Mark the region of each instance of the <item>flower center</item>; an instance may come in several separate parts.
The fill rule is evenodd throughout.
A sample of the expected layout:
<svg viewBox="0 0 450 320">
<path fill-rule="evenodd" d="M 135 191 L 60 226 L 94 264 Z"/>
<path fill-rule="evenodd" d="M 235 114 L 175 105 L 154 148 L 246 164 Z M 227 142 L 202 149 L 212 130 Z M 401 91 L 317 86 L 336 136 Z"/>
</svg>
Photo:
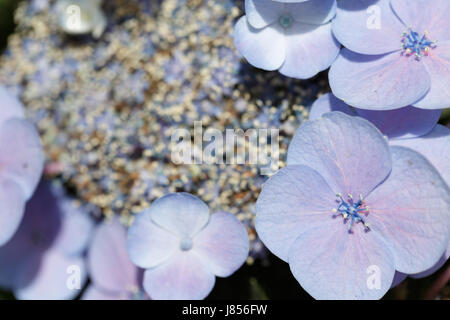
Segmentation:
<svg viewBox="0 0 450 320">
<path fill-rule="evenodd" d="M 403 53 L 407 56 L 415 55 L 417 60 L 419 60 L 424 56 L 428 56 L 430 50 L 436 48 L 436 41 L 433 41 L 428 38 L 428 33 L 429 32 L 425 31 L 422 37 L 416 32 L 410 29 L 402 34 L 402 41 L 401 39 L 402 45 Z"/>
<path fill-rule="evenodd" d="M 185 238 L 180 241 L 180 250 L 185 251 L 189 251 L 192 247 L 192 240 L 189 238 Z"/>
<path fill-rule="evenodd" d="M 284 14 L 279 18 L 279 22 L 282 27 L 286 29 L 287 28 L 288 28 L 292 25 L 293 21 L 292 17 L 288 14 Z"/>
<path fill-rule="evenodd" d="M 349 194 L 347 200 L 344 199 L 341 194 L 336 194 L 337 198 L 336 200 L 339 204 L 337 209 L 333 209 L 334 217 L 341 215 L 343 218 L 345 223 L 348 223 L 348 232 L 353 233 L 352 229 L 354 225 L 359 222 L 363 224 L 366 232 L 370 231 L 369 225 L 363 217 L 363 215 L 367 217 L 369 213 L 369 207 L 365 203 L 361 195 L 359 196 L 359 200 L 355 202 L 351 194 Z"/>
</svg>

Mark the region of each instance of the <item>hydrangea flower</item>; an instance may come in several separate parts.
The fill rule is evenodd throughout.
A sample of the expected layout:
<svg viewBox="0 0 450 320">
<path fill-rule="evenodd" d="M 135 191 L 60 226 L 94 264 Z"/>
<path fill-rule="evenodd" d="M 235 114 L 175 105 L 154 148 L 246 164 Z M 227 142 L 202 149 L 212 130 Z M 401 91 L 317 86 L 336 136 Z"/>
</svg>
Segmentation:
<svg viewBox="0 0 450 320">
<path fill-rule="evenodd" d="M 376 111 L 353 108 L 337 98 L 332 94 L 325 94 L 316 101 L 311 108 L 310 116 L 310 120 L 314 120 L 331 111 L 340 111 L 353 116 L 358 116 L 366 119 L 373 123 L 382 133 L 388 137 L 390 145 L 396 145 L 410 148 L 424 155 L 437 169 L 448 185 L 450 185 L 450 129 L 444 126 L 437 124 L 442 112 L 438 109 L 434 110 L 419 109 L 411 106 L 404 107 L 399 109 L 386 111 Z"/>
<path fill-rule="evenodd" d="M 332 29 L 335 36 L 346 48 L 341 53 L 330 69 L 329 76 L 330 85 L 334 94 L 352 106 L 365 109 L 382 110 L 390 110 L 410 105 L 425 109 L 437 109 L 450 107 L 450 35 L 448 31 L 450 27 L 450 2 L 446 0 L 343 0 L 338 3 L 337 15 L 332 24 Z"/>
<path fill-rule="evenodd" d="M 319 72 L 327 69 L 336 58 L 340 49 L 340 45 L 332 35 L 330 21 L 335 16 L 336 4 L 335 0 L 319 0 L 296 3 L 289 1 L 278 2 L 270 0 L 245 0 L 245 6 L 246 16 L 240 18 L 236 24 L 234 38 L 237 49 L 247 60 L 251 64 L 258 68 L 266 70 L 277 70 L 282 74 L 290 77 L 304 79 L 311 78 Z"/>
<path fill-rule="evenodd" d="M 131 260 L 138 266 L 145 269 L 143 285 L 148 295 L 153 299 L 203 299 L 210 293 L 214 286 L 215 276 L 226 277 L 235 272 L 246 260 L 249 250 L 249 239 L 245 228 L 234 215 L 224 212 L 218 212 L 210 215 L 209 209 L 205 203 L 196 197 L 187 193 L 172 193 L 156 200 L 149 208 L 137 215 L 134 222 L 129 229 L 127 246 Z"/>
<path fill-rule="evenodd" d="M 17 99 L 10 95 L 6 89 L 0 86 L 0 165 L 1 169 L 0 174 L 0 203 L 2 210 L 0 210 L 0 246 L 6 243 L 13 235 L 16 231 L 22 218 L 26 201 L 31 197 L 38 183 L 43 170 L 44 158 L 39 134 L 31 123 L 24 119 L 24 115 L 22 105 Z"/>
<path fill-rule="evenodd" d="M 352 116 L 359 116 L 368 120 L 374 124 L 382 133 L 388 137 L 390 145 L 396 145 L 410 148 L 424 155 L 439 172 L 447 184 L 450 185 L 450 129 L 437 123 L 442 112 L 438 109 L 434 110 L 419 109 L 411 106 L 389 111 L 376 111 L 353 108 L 343 102 L 332 94 L 325 94 L 316 101 L 312 106 L 310 112 L 310 120 L 314 120 L 319 118 L 326 113 L 333 111 L 339 111 Z M 442 257 L 433 267 L 426 271 L 416 274 L 410 276 L 414 278 L 422 278 L 430 275 L 442 267 L 449 257 L 450 251 L 450 242 L 449 247 Z M 408 275 L 396 271 L 393 283 L 393 287 L 402 282 Z"/>
<path fill-rule="evenodd" d="M 409 274 L 423 271 L 433 266 L 446 249 L 450 231 L 450 190 L 439 174 L 422 155 L 410 149 L 402 147 L 390 147 L 381 133 L 367 120 L 346 115 L 340 112 L 330 112 L 315 120 L 306 122 L 297 131 L 289 147 L 287 165 L 267 181 L 257 201 L 256 231 L 269 250 L 288 263 L 292 272 L 302 287 L 317 299 L 380 299 L 391 286 L 396 270 Z M 374 274 L 379 281 L 371 282 Z"/>
<path fill-rule="evenodd" d="M 83 295 L 83 300 L 125 300 L 140 299 L 145 297 L 141 287 L 142 280 L 140 271 L 130 260 L 126 246 L 126 237 L 127 233 L 125 228 L 116 217 L 111 221 L 105 221 L 99 226 L 95 232 L 89 249 L 87 261 L 89 273 L 91 278 L 91 284 Z"/>
<path fill-rule="evenodd" d="M 0 248 L 0 287 L 13 291 L 17 299 L 36 300 L 48 300 L 71 299 L 76 297 L 87 279 L 83 254 L 88 244 L 93 227 L 93 223 L 89 216 L 79 208 L 74 207 L 71 201 L 63 195 L 61 191 L 53 188 L 47 182 L 41 182 L 34 195 L 27 204 L 23 220 L 19 228 L 11 240 Z"/>
</svg>

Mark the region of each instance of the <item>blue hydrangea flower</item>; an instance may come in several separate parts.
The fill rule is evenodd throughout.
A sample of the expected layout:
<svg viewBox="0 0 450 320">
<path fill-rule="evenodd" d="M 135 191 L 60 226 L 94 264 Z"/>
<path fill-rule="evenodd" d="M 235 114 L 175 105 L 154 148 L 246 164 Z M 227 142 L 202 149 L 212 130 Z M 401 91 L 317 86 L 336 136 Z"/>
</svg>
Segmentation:
<svg viewBox="0 0 450 320">
<path fill-rule="evenodd" d="M 333 36 L 331 30 L 331 19 L 335 16 L 336 4 L 335 0 L 319 0 L 296 3 L 292 1 L 282 1 L 292 3 L 282 3 L 269 0 L 245 0 L 245 6 L 246 16 L 240 18 L 236 25 L 234 38 L 237 49 L 247 60 L 251 64 L 258 68 L 266 70 L 277 70 L 282 74 L 294 78 L 307 79 L 328 68 L 335 59 L 339 52 L 340 46 Z"/>
<path fill-rule="evenodd" d="M 437 124 L 441 114 L 441 109 L 431 110 L 420 109 L 410 106 L 388 111 L 376 111 L 353 108 L 337 98 L 332 94 L 326 94 L 321 97 L 315 102 L 311 108 L 310 115 L 311 120 L 317 119 L 327 112 L 334 111 L 340 111 L 353 116 L 358 116 L 366 119 L 373 123 L 381 132 L 389 138 L 389 144 L 394 145 L 408 147 L 424 155 L 434 166 L 439 172 L 448 185 L 450 185 L 450 129 L 444 126 Z"/>
<path fill-rule="evenodd" d="M 65 197 L 61 190 L 55 189 L 45 182 L 41 182 L 34 195 L 27 204 L 23 220 L 19 228 L 10 241 L 0 248 L 0 287 L 13 291 L 17 299 L 36 300 L 43 299 L 47 300 L 72 299 L 77 296 L 87 279 L 83 254 L 90 240 L 91 233 L 93 229 L 93 222 L 87 213 L 80 208 L 75 207 L 71 200 Z M 73 287 L 69 286 L 71 272 L 79 280 L 74 278 Z M 78 282 L 81 288 L 76 288 Z"/>
<path fill-rule="evenodd" d="M 128 255 L 126 244 L 126 237 L 127 233 L 125 228 L 116 217 L 111 221 L 105 221 L 99 226 L 95 232 L 89 249 L 87 262 L 88 266 L 88 270 L 91 278 L 91 284 L 83 295 L 83 300 L 129 300 L 146 298 L 141 286 L 142 280 L 142 273 L 131 261 Z"/>
<path fill-rule="evenodd" d="M 330 112 L 315 120 L 306 122 L 297 131 L 289 147 L 287 165 L 267 181 L 257 201 L 256 229 L 260 238 L 271 251 L 289 264 L 292 272 L 303 288 L 316 299 L 377 299 L 382 297 L 391 286 L 396 270 L 409 274 L 423 271 L 433 266 L 447 248 L 450 232 L 450 190 L 439 174 L 422 155 L 410 149 L 402 147 L 390 147 L 381 133 L 367 120 L 346 115 L 340 112 Z M 375 272 L 378 281 L 373 288 L 370 276 Z"/>
<path fill-rule="evenodd" d="M 226 277 L 235 272 L 246 260 L 249 250 L 249 240 L 246 230 L 239 220 L 232 214 L 224 212 L 218 212 L 210 215 L 209 209 L 204 202 L 192 195 L 185 193 L 171 193 L 153 202 L 150 208 L 139 214 L 129 229 L 127 246 L 131 260 L 138 266 L 145 269 L 143 285 L 148 295 L 153 299 L 203 299 L 210 293 L 214 286 L 215 276 Z"/>
<path fill-rule="evenodd" d="M 39 181 L 43 170 L 44 158 L 39 134 L 31 123 L 24 119 L 23 109 L 21 103 L 14 97 L 10 95 L 6 89 L 0 86 L 0 165 L 1 169 L 0 174 L 0 205 L 2 209 L 0 212 L 0 246 L 6 243 L 13 235 L 16 231 L 22 218 L 26 201 L 31 197 Z"/>
<path fill-rule="evenodd" d="M 450 185 L 450 129 L 437 123 L 441 115 L 442 111 L 438 109 L 432 110 L 421 109 L 410 106 L 388 111 L 376 111 L 353 108 L 343 102 L 332 94 L 325 94 L 316 101 L 312 106 L 310 112 L 310 120 L 314 120 L 319 118 L 327 112 L 338 111 L 345 113 L 352 116 L 358 116 L 366 119 L 373 123 L 383 134 L 389 138 L 390 145 L 396 145 L 410 148 L 424 155 L 439 172 L 447 184 Z M 414 278 L 420 278 L 428 276 L 440 269 L 449 258 L 450 250 L 450 242 L 449 247 L 442 257 L 433 267 L 426 271 L 410 276 Z M 397 271 L 392 286 L 394 287 L 403 281 L 408 275 Z"/>
<path fill-rule="evenodd" d="M 365 109 L 382 110 L 390 110 L 410 105 L 425 109 L 438 109 L 450 107 L 450 18 L 450 2 L 446 0 L 343 0 L 338 3 L 337 15 L 332 24 L 332 30 L 337 39 L 346 47 L 332 66 L 329 73 L 330 85 L 334 94 L 352 106 Z"/>
</svg>

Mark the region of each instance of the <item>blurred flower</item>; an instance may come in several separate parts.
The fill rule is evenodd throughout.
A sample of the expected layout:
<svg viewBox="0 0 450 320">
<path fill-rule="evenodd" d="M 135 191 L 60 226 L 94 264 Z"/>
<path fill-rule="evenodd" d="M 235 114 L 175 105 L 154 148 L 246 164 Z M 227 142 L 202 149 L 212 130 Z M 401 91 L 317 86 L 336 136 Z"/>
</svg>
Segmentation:
<svg viewBox="0 0 450 320">
<path fill-rule="evenodd" d="M 325 94 L 315 102 L 311 108 L 310 116 L 310 120 L 314 120 L 331 111 L 340 111 L 353 116 L 358 116 L 366 119 L 373 123 L 381 132 L 389 138 L 389 144 L 394 145 L 408 147 L 420 153 L 428 159 L 440 173 L 448 185 L 450 185 L 450 130 L 444 126 L 437 124 L 441 114 L 441 110 L 428 110 L 420 109 L 410 106 L 388 111 L 377 111 L 352 108 L 337 98 L 332 94 Z"/>
<path fill-rule="evenodd" d="M 339 52 L 340 46 L 333 36 L 331 30 L 331 19 L 335 16 L 336 2 L 332 0 L 318 0 L 301 3 L 280 3 L 270 0 L 245 0 L 246 16 L 240 18 L 235 27 L 235 44 L 240 53 L 254 66 L 266 70 L 278 70 L 281 74 L 291 77 L 303 79 L 311 78 L 319 72 L 328 68 L 335 59 Z"/>
<path fill-rule="evenodd" d="M 210 215 L 208 207 L 198 198 L 186 193 L 171 193 L 157 200 L 149 208 L 138 215 L 128 232 L 128 250 L 131 260 L 138 266 L 146 269 L 144 276 L 144 288 L 152 299 L 203 299 L 212 291 L 215 281 L 215 276 L 226 277 L 235 272 L 246 260 L 249 250 L 249 241 L 247 233 L 244 227 L 234 215 L 224 212 L 218 212 Z"/>
<path fill-rule="evenodd" d="M 36 300 L 45 299 L 71 299 L 76 297 L 80 292 L 87 278 L 83 254 L 88 244 L 93 226 L 93 221 L 83 210 L 75 207 L 71 201 L 63 195 L 61 190 L 56 189 L 45 182 L 41 182 L 32 199 L 28 202 L 22 223 L 12 239 L 6 244 L 0 248 L 0 287 L 14 292 L 16 298 Z"/>
<path fill-rule="evenodd" d="M 2 210 L 0 212 L 0 246 L 4 244 L 11 238 L 18 227 L 22 218 L 26 201 L 31 197 L 42 174 L 44 158 L 39 134 L 31 123 L 24 119 L 24 115 L 21 103 L 7 92 L 6 89 L 0 86 L 0 165 L 1 169 L 0 176 L 0 202 Z"/>
<path fill-rule="evenodd" d="M 316 120 L 307 122 L 298 129 L 289 148 L 288 165 L 267 181 L 257 202 L 256 230 L 264 244 L 275 254 L 289 264 L 292 272 L 303 288 L 316 299 L 380 299 L 391 286 L 396 269 L 407 274 L 422 272 L 435 264 L 447 247 L 450 227 L 450 189 L 424 157 L 412 150 L 401 147 L 389 147 L 386 140 L 378 130 L 366 120 L 356 117 L 351 117 L 340 112 L 331 112 Z M 368 285 L 370 275 L 375 270 L 379 276 L 375 289 Z"/>
<path fill-rule="evenodd" d="M 359 1 L 343 0 L 338 3 L 337 15 L 332 24 L 333 34 L 346 47 L 330 69 L 329 76 L 330 85 L 334 94 L 352 106 L 365 109 L 382 110 L 396 109 L 409 105 L 426 109 L 437 109 L 450 107 L 450 73 L 449 69 L 450 57 L 450 19 L 450 2 L 446 0 L 363 0 Z"/>
<path fill-rule="evenodd" d="M 83 296 L 83 300 L 123 300 L 140 299 L 144 297 L 141 287 L 142 280 L 140 277 L 139 269 L 131 262 L 126 249 L 126 230 L 116 217 L 111 221 L 105 221 L 96 229 L 88 254 L 88 267 L 91 279 L 91 284 L 87 289 Z"/>
</svg>

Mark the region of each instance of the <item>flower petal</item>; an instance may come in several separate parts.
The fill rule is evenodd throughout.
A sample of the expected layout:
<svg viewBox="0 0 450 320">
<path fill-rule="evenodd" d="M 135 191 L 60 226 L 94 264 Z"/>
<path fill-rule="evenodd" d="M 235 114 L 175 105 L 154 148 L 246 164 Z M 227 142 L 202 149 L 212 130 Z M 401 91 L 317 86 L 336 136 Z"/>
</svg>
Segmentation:
<svg viewBox="0 0 450 320">
<path fill-rule="evenodd" d="M 6 243 L 11 239 L 18 229 L 24 213 L 26 200 L 22 188 L 15 182 L 8 179 L 0 179 L 0 208 L 1 206 L 0 215 L 0 247 Z"/>
<path fill-rule="evenodd" d="M 21 300 L 65 300 L 72 299 L 79 295 L 87 279 L 87 274 L 83 258 L 79 257 L 71 257 L 65 256 L 53 250 L 48 250 L 43 255 L 33 254 L 24 265 L 19 266 L 18 271 L 21 275 L 15 285 L 14 292 L 15 296 Z M 71 287 L 71 276 L 75 279 L 80 276 L 79 287 Z M 78 285 L 75 281 L 73 284 Z"/>
<path fill-rule="evenodd" d="M 307 79 L 328 68 L 339 54 L 340 48 L 340 44 L 336 41 L 331 32 L 331 24 L 327 24 L 318 26 L 296 22 L 292 26 L 286 33 L 286 58 L 279 71 L 283 75 L 290 77 L 302 79 Z"/>
<path fill-rule="evenodd" d="M 91 246 L 88 255 L 88 266 L 91 278 L 94 284 L 105 291 L 110 291 L 118 293 L 125 292 L 133 287 L 137 287 L 138 273 L 138 269 L 131 261 L 128 255 L 126 244 L 126 231 L 117 218 L 112 221 L 105 221 L 98 227 L 93 238 Z"/>
<path fill-rule="evenodd" d="M 258 68 L 270 71 L 279 69 L 283 63 L 286 55 L 285 40 L 283 32 L 278 25 L 269 26 L 259 30 L 254 28 L 248 23 L 246 17 L 241 17 L 236 24 L 235 29 L 234 41 L 238 51 L 249 63 Z"/>
<path fill-rule="evenodd" d="M 333 221 L 332 209 L 336 207 L 335 194 L 320 174 L 306 166 L 289 165 L 276 173 L 265 183 L 256 203 L 256 216 L 255 227 L 259 237 L 268 249 L 283 260 L 287 261 L 290 248 L 301 232 L 320 226 L 325 227 Z"/>
<path fill-rule="evenodd" d="M 333 32 L 339 42 L 343 44 L 348 49 L 361 54 L 378 55 L 401 50 L 401 37 L 406 28 L 393 12 L 390 6 L 390 0 L 340 0 L 338 4 L 336 17 L 332 23 Z"/>
<path fill-rule="evenodd" d="M 309 116 L 310 121 L 320 117 L 325 113 L 333 111 L 340 111 L 346 114 L 354 116 L 359 116 L 369 121 L 373 124 L 380 130 L 382 134 L 388 136 L 391 140 L 392 138 L 401 139 L 422 136 L 430 132 L 436 125 L 443 111 L 438 109 L 434 110 L 426 110 L 417 108 L 410 106 L 398 109 L 385 111 L 378 111 L 353 108 L 334 96 L 332 93 L 324 95 L 320 98 L 312 105 Z"/>
<path fill-rule="evenodd" d="M 179 252 L 170 259 L 159 266 L 151 269 L 147 269 L 144 274 L 144 288 L 151 299 L 160 300 L 198 300 L 203 299 L 210 293 L 214 286 L 215 282 L 215 276 L 206 265 L 202 263 L 200 258 L 191 250 L 186 252 Z"/>
<path fill-rule="evenodd" d="M 355 196 L 366 195 L 388 175 L 391 169 L 391 158 L 387 142 L 378 130 L 366 120 L 358 117 L 352 117 L 339 112 L 331 112 L 316 120 L 307 122 L 298 129 L 288 149 L 288 165 L 303 165 L 308 166 L 317 171 L 331 187 L 334 193 L 351 194 Z"/>
<path fill-rule="evenodd" d="M 177 251 L 179 244 L 179 238 L 166 230 L 156 225 L 152 220 L 150 210 L 147 209 L 136 216 L 135 220 L 128 230 L 127 247 L 128 253 L 130 258 L 133 263 L 140 267 L 145 268 L 155 267 L 168 259 L 173 254 Z"/>
<path fill-rule="evenodd" d="M 339 224 L 338 228 L 329 228 L 321 226 L 309 230 L 300 235 L 293 244 L 289 253 L 289 264 L 292 272 L 299 283 L 314 299 L 341 299 L 345 300 L 352 299 L 380 299 L 390 288 L 395 274 L 394 261 L 389 250 L 384 242 L 372 232 L 356 232 L 349 234 L 345 226 Z"/>
<path fill-rule="evenodd" d="M 207 205 L 200 199 L 188 193 L 173 193 L 162 197 L 153 202 L 151 206 L 148 210 L 153 222 L 165 229 L 182 237 L 192 237 L 198 233 L 208 222 L 210 218 L 210 211 Z"/>
<path fill-rule="evenodd" d="M 408 138 L 413 138 L 422 136 L 430 132 L 436 125 L 443 111 L 439 109 L 433 110 L 425 110 L 409 106 L 400 109 L 384 111 L 378 111 L 359 109 L 356 110 L 358 115 L 368 120 L 372 123 L 385 135 L 391 139 Z"/>
<path fill-rule="evenodd" d="M 316 0 L 314 1 L 308 1 L 301 4 L 298 0 L 296 4 L 289 4 L 285 5 L 284 12 L 291 14 L 294 19 L 298 22 L 309 24 L 314 24 L 316 25 L 328 23 L 331 19 L 335 18 L 337 5 L 335 0 Z"/>
<path fill-rule="evenodd" d="M 328 93 L 323 95 L 312 104 L 309 114 L 309 120 L 313 120 L 317 119 L 321 117 L 328 112 L 339 111 L 344 113 L 355 117 L 356 113 L 353 108 L 349 106 L 341 100 L 337 98 L 331 93 Z"/>
<path fill-rule="evenodd" d="M 33 125 L 28 121 L 14 118 L 7 121 L 0 127 L 0 160 L 1 174 L 10 178 L 17 182 L 22 188 L 26 199 L 29 199 L 33 193 L 41 177 L 43 169 L 44 157 L 41 143 L 39 135 Z"/>
<path fill-rule="evenodd" d="M 446 251 L 442 256 L 438 262 L 431 268 L 421 273 L 410 275 L 413 278 L 422 278 L 427 277 L 439 270 L 447 261 L 450 257 L 450 240 L 449 242 Z"/>
<path fill-rule="evenodd" d="M 419 138 L 411 139 L 394 140 L 390 142 L 393 145 L 407 147 L 418 152 L 427 158 L 427 159 L 438 171 L 447 184 L 450 185 L 450 129 L 444 126 L 438 124 L 430 133 Z"/>
<path fill-rule="evenodd" d="M 450 30 L 450 22 L 448 18 L 450 14 L 450 2 L 446 0 L 435 0 L 431 1 L 427 0 L 416 0 L 412 1 L 408 0 L 391 0 L 391 5 L 394 11 L 406 26 L 410 27 L 417 32 L 422 33 L 428 31 L 433 40 L 443 41 L 446 40 L 450 40 L 450 35 L 448 31 Z"/>
<path fill-rule="evenodd" d="M 91 239 L 94 228 L 94 222 L 87 212 L 86 212 L 80 207 L 75 207 L 71 199 L 62 196 L 59 200 L 58 206 L 61 211 L 62 218 L 61 229 L 58 234 L 53 246 L 58 248 L 63 253 L 70 255 L 80 255 L 84 253 Z"/>
<path fill-rule="evenodd" d="M 423 272 L 410 275 L 411 278 L 418 279 L 424 278 L 429 276 L 433 274 L 437 271 L 447 262 L 448 258 L 449 257 L 444 254 L 441 257 L 435 265 L 429 269 Z"/>
<path fill-rule="evenodd" d="M 337 97 L 343 100 L 348 104 L 357 108 L 375 110 L 389 110 L 399 108 L 413 104 L 423 97 L 430 90 L 431 80 L 424 64 L 411 57 L 402 56 L 397 52 L 381 56 L 374 56 L 362 55 L 343 49 L 337 59 L 330 68 L 329 77 L 330 85 L 333 92 Z"/>
<path fill-rule="evenodd" d="M 284 4 L 277 3 L 271 0 L 245 0 L 245 11 L 247 20 L 250 25 L 254 28 L 260 29 L 265 27 L 277 21 L 282 13 Z"/>
<path fill-rule="evenodd" d="M 372 231 L 387 239 L 395 259 L 395 267 L 397 271 L 408 274 L 418 273 L 431 268 L 441 256 L 448 244 L 450 225 L 450 190 L 439 174 L 423 156 L 411 149 L 400 147 L 392 147 L 393 168 L 389 177 L 366 198 L 366 203 L 370 208 L 369 219 Z"/>
<path fill-rule="evenodd" d="M 233 214 L 225 212 L 218 212 L 211 215 L 211 218 L 207 226 L 193 240 L 193 250 L 200 256 L 214 274 L 221 277 L 227 277 L 239 269 L 246 260 L 249 252 L 249 241 L 248 234 L 245 228 L 242 224 Z"/>
<path fill-rule="evenodd" d="M 277 1 L 267 0 L 246 0 L 245 5 L 245 10 L 249 24 L 255 28 L 262 28 L 274 23 L 278 23 L 278 19 L 284 14 L 292 16 L 295 21 L 304 23 L 317 25 L 329 22 L 336 14 L 336 0 L 330 0 L 300 1 L 281 1 L 288 4 L 277 3 Z"/>
<path fill-rule="evenodd" d="M 432 109 L 450 108 L 450 41 L 438 44 L 438 47 L 430 51 L 430 55 L 423 58 L 422 60 L 426 67 L 431 78 L 431 87 L 429 92 L 420 100 L 413 105 L 419 108 Z"/>
</svg>

